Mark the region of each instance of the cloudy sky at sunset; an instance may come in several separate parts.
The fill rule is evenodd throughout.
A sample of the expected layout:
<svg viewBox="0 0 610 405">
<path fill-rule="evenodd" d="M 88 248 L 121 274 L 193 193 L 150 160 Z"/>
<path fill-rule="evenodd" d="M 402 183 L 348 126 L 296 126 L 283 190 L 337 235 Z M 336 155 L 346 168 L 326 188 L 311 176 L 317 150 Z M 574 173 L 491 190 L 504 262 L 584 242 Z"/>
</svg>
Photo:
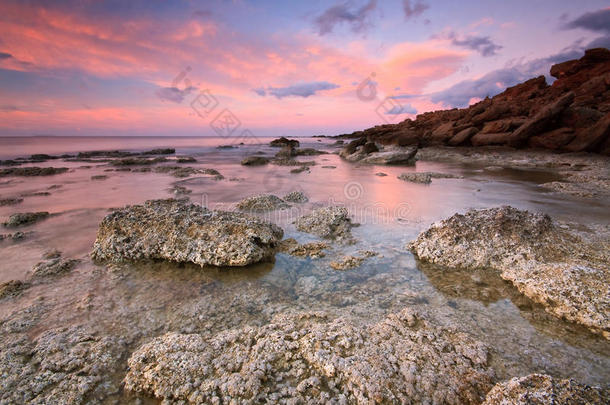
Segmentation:
<svg viewBox="0 0 610 405">
<path fill-rule="evenodd" d="M 425 111 L 464 106 L 534 76 L 547 73 L 552 63 L 582 56 L 583 49 L 595 46 L 610 47 L 610 10 L 608 1 L 586 0 L 484 0 L 476 1 L 422 0 L 274 1 L 256 0 L 180 1 L 144 0 L 83 1 L 1 0 L 0 5 L 0 135 L 214 135 L 210 123 L 226 110 L 244 127 L 259 135 L 307 135 L 344 133 L 387 122 L 397 122 Z"/>
</svg>

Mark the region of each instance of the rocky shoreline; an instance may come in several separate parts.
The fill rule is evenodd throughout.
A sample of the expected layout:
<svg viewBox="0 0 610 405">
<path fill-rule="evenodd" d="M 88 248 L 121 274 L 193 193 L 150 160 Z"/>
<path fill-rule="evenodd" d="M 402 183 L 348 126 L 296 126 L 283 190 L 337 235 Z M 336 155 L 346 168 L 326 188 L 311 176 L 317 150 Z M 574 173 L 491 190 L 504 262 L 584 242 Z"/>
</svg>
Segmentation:
<svg viewBox="0 0 610 405">
<path fill-rule="evenodd" d="M 119 403 L 155 400 L 171 403 L 410 403 L 497 404 L 559 401 L 606 404 L 610 399 L 608 384 L 584 384 L 585 371 L 572 380 L 569 369 L 558 372 L 546 355 L 538 357 L 534 339 L 523 351 L 534 353 L 530 365 L 502 365 L 517 343 L 500 348 L 482 338 L 499 336 L 488 318 L 463 311 L 469 306 L 502 307 L 504 295 L 492 291 L 511 287 L 516 310 L 529 311 L 527 321 L 543 330 L 567 329 L 595 344 L 595 366 L 603 368 L 608 354 L 610 295 L 610 228 L 591 230 L 576 224 L 557 221 L 546 215 L 505 206 L 458 213 L 435 224 L 415 238 L 410 237 L 390 256 L 384 246 L 370 244 L 379 235 L 364 233 L 371 225 L 358 226 L 350 210 L 294 188 L 273 194 L 242 194 L 231 210 L 208 209 L 187 199 L 195 194 L 186 180 L 199 179 L 209 188 L 226 181 L 219 171 L 195 165 L 206 159 L 181 157 L 189 166 L 174 165 L 173 159 L 143 153 L 99 152 L 82 155 L 79 159 L 103 159 L 104 179 L 84 178 L 104 185 L 120 173 L 131 177 L 143 173 L 187 178 L 173 183 L 168 190 L 182 198 L 154 199 L 103 212 L 89 258 L 50 251 L 32 269 L 28 278 L 0 284 L 0 299 L 5 307 L 0 323 L 0 371 L 5 377 L 0 386 L 0 403 L 30 402 L 107 403 L 110 398 Z M 610 189 L 608 157 L 589 153 L 557 153 L 491 146 L 399 146 L 358 139 L 356 143 L 334 145 L 348 165 L 371 168 L 370 176 L 382 174 L 376 166 L 383 165 L 398 183 L 426 190 L 441 181 L 463 181 L 463 175 L 419 169 L 421 162 L 442 162 L 486 168 L 514 168 L 553 171 L 559 179 L 539 185 L 586 202 L 606 199 Z M 280 149 L 268 162 L 290 174 L 290 167 L 310 168 L 326 157 L 287 138 L 273 144 Z M 34 211 L 13 214 L 5 225 L 29 232 L 63 214 Z M 409 251 L 420 261 L 421 278 L 408 278 L 405 272 L 414 260 Z M 291 210 L 299 214 L 281 226 L 269 219 Z M 413 287 L 424 283 L 439 294 L 430 298 Z M 297 156 L 318 156 L 318 162 L 297 160 Z M 262 169 L 239 165 L 240 157 L 234 165 L 245 171 Z M 383 273 L 391 264 L 399 268 L 393 273 Z M 580 326 L 597 335 L 583 335 Z M 62 291 L 62 297 L 52 296 L 52 290 Z"/>
<path fill-rule="evenodd" d="M 396 124 L 381 125 L 341 136 L 345 138 L 356 138 L 361 142 L 373 142 L 384 145 L 451 146 L 479 146 L 498 145 L 517 148 L 542 149 L 564 152 L 593 152 L 610 156 L 610 51 L 604 48 L 588 49 L 581 59 L 568 61 L 552 66 L 549 73 L 556 79 L 552 85 L 547 85 L 544 75 L 507 89 L 502 93 L 474 104 L 467 108 L 438 111 L 421 114 L 414 120 L 408 119 Z"/>
</svg>

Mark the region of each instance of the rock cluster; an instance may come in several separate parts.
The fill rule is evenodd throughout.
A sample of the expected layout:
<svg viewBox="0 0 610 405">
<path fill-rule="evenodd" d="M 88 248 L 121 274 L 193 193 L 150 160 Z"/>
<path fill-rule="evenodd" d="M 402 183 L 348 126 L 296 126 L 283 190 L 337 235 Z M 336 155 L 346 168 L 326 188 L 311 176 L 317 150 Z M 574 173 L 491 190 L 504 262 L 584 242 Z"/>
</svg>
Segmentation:
<svg viewBox="0 0 610 405">
<path fill-rule="evenodd" d="M 323 238 L 344 240 L 351 239 L 351 229 L 353 225 L 345 207 L 332 206 L 324 208 L 317 209 L 312 212 L 297 219 L 295 223 L 297 230 L 315 235 Z"/>
<path fill-rule="evenodd" d="M 533 374 L 523 377 L 517 377 L 505 382 L 497 384 L 487 395 L 485 400 L 482 405 L 528 404 L 536 405 L 555 404 L 605 404 L 610 403 L 610 390 L 598 387 L 592 387 L 579 384 L 572 380 L 566 380 L 556 379 L 544 374 Z"/>
<path fill-rule="evenodd" d="M 394 164 L 411 165 L 415 164 L 415 158 L 417 151 L 417 147 L 383 146 L 371 141 L 367 141 L 367 138 L 359 138 L 349 143 L 340 151 L 339 155 L 350 162 L 358 162 L 372 164 Z"/>
<path fill-rule="evenodd" d="M 418 115 L 416 120 L 408 119 L 397 124 L 381 125 L 351 134 L 347 136 L 371 147 L 382 144 L 427 146 L 432 145 L 470 145 L 474 146 L 497 145 L 549 149 L 573 152 L 588 151 L 610 155 L 610 50 L 602 48 L 587 50 L 582 58 L 554 65 L 549 72 L 557 79 L 550 87 L 543 76 L 538 77 L 517 85 L 492 98 L 487 98 L 467 108 L 431 112 Z"/>
<path fill-rule="evenodd" d="M 272 147 L 283 147 L 287 146 L 292 148 L 296 148 L 299 147 L 300 143 L 298 140 L 294 140 L 288 139 L 284 137 L 281 137 L 272 141 L 268 144 Z"/>
<path fill-rule="evenodd" d="M 208 339 L 198 334 L 168 333 L 144 345 L 132 354 L 128 361 L 129 370 L 125 379 L 126 390 L 149 394 L 169 402 L 208 403 L 251 403 L 262 402 L 285 403 L 434 403 L 471 404 L 480 403 L 493 384 L 494 374 L 489 366 L 487 348 L 463 333 L 437 328 L 408 308 L 373 325 L 362 325 L 345 317 L 331 320 L 326 313 L 277 314 L 266 326 L 224 331 Z"/>
<path fill-rule="evenodd" d="M 209 210 L 203 207 L 181 200 L 167 199 L 169 200 L 151 200 L 142 205 L 127 206 L 108 215 L 101 221 L 91 256 L 95 259 L 113 261 L 152 259 L 163 259 L 176 262 L 190 262 L 201 265 L 228 266 L 242 266 L 270 259 L 283 235 L 282 229 L 268 222 L 240 213 Z"/>
<path fill-rule="evenodd" d="M 602 333 L 606 338 L 610 338 L 609 298 L 610 274 L 610 256 L 608 247 L 590 246 L 580 237 L 554 221 L 546 215 L 504 207 L 470 211 L 464 215 L 458 214 L 433 225 L 408 246 L 420 260 L 454 268 L 475 269 L 496 269 L 503 279 L 510 281 L 522 293 L 534 301 L 543 305 L 548 312 L 558 317 L 582 324 L 594 332 Z"/>
</svg>

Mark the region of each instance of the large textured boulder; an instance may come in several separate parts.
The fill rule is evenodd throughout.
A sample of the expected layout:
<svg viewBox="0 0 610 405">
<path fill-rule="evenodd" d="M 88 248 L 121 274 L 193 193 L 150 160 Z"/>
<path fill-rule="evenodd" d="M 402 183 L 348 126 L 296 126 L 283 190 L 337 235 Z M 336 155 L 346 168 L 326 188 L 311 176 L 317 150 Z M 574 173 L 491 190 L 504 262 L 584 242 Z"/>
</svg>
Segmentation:
<svg viewBox="0 0 610 405">
<path fill-rule="evenodd" d="M 335 403 L 371 404 L 376 403 L 422 403 L 479 404 L 493 384 L 494 374 L 489 366 L 487 348 L 465 334 L 432 326 L 421 316 L 407 309 L 376 324 L 364 325 L 345 317 L 332 320 L 324 313 L 277 314 L 268 325 L 226 331 L 210 338 L 195 334 L 168 333 L 144 345 L 132 354 L 128 362 L 129 370 L 125 378 L 125 388 L 171 402 L 190 403 Z"/>
<path fill-rule="evenodd" d="M 487 395 L 485 400 L 482 405 L 522 405 L 573 404 L 605 404 L 610 403 L 610 391 L 607 389 L 579 384 L 572 380 L 562 379 L 555 379 L 550 376 L 542 374 L 532 374 L 524 377 L 515 377 L 508 381 L 497 384 Z"/>
<path fill-rule="evenodd" d="M 150 259 L 163 259 L 176 262 L 190 262 L 201 265 L 228 266 L 242 266 L 272 258 L 284 232 L 277 226 L 241 213 L 218 211 L 212 211 L 205 208 L 185 201 L 169 199 L 148 201 L 143 205 L 129 206 L 107 215 L 100 224 L 92 254 L 93 259 L 115 261 Z"/>
<path fill-rule="evenodd" d="M 504 207 L 470 211 L 464 215 L 456 214 L 450 218 L 434 224 L 408 246 L 420 260 L 454 268 L 475 269 L 496 269 L 503 279 L 510 281 L 525 295 L 544 306 L 547 311 L 555 316 L 579 323 L 610 339 L 610 301 L 610 250 L 607 242 L 605 247 L 589 246 L 578 236 L 553 221 L 546 215 Z"/>
<path fill-rule="evenodd" d="M 351 232 L 350 230 L 353 225 L 345 207 L 332 206 L 315 210 L 309 214 L 302 216 L 295 221 L 296 229 L 302 232 L 310 233 L 323 238 L 336 239 L 351 239 Z"/>
</svg>

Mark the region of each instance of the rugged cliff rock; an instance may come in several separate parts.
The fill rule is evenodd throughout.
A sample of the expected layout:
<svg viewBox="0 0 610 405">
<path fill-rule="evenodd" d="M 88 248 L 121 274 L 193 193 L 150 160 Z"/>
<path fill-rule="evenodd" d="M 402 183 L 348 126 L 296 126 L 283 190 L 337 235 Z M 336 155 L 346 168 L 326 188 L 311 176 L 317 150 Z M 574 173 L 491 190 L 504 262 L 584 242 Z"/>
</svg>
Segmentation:
<svg viewBox="0 0 610 405">
<path fill-rule="evenodd" d="M 581 59 L 568 61 L 552 66 L 550 74 L 557 79 L 551 86 L 547 84 L 544 76 L 537 77 L 515 86 L 492 98 L 487 98 L 467 108 L 430 112 L 418 115 L 416 120 L 408 119 L 397 124 L 382 125 L 349 134 L 347 138 L 360 138 L 379 145 L 411 145 L 428 146 L 432 145 L 469 146 L 504 145 L 519 148 L 538 148 L 569 152 L 586 151 L 610 155 L 610 51 L 604 48 L 589 49 Z"/>
</svg>

